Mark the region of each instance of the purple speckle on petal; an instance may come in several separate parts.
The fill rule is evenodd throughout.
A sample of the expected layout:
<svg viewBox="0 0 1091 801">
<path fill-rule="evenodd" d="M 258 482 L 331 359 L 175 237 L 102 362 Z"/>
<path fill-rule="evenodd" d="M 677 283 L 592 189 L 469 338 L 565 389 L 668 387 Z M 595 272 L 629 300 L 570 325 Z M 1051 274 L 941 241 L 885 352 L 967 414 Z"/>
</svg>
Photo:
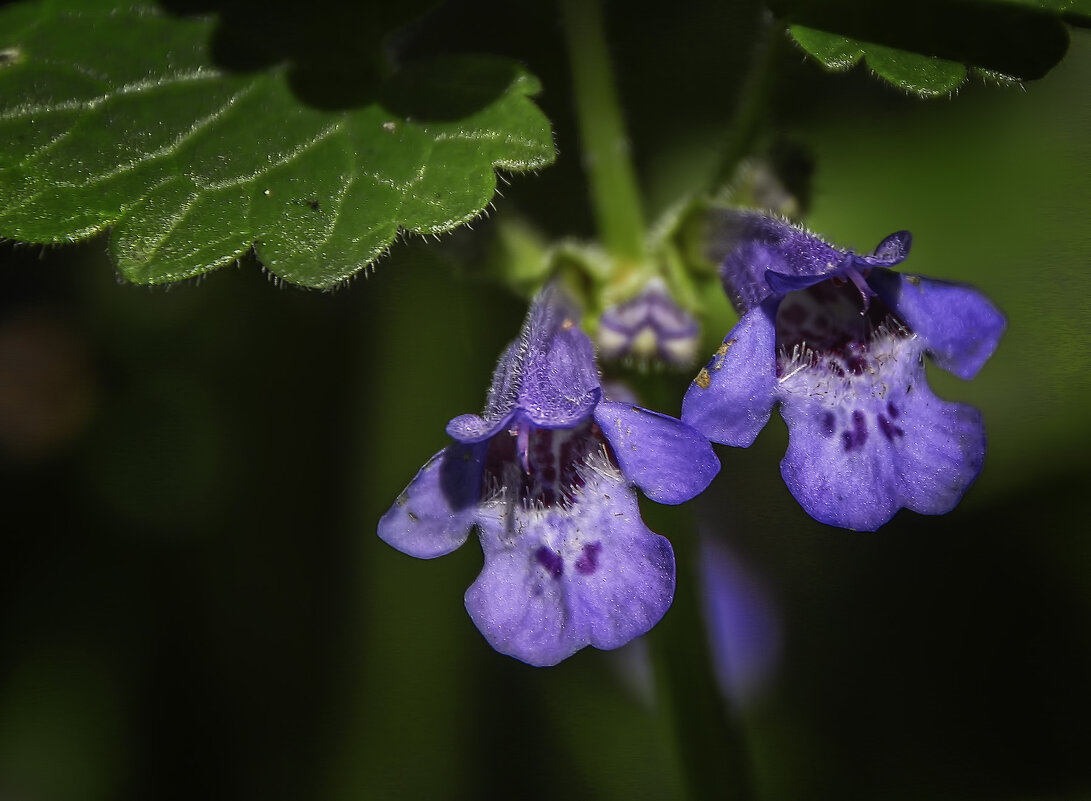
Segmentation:
<svg viewBox="0 0 1091 801">
<path fill-rule="evenodd" d="M 900 415 L 900 411 L 896 405 L 892 402 L 888 402 L 887 406 L 887 410 L 890 418 L 895 419 Z"/>
<path fill-rule="evenodd" d="M 555 579 L 559 579 L 563 574 L 563 561 L 560 555 L 548 547 L 544 545 L 539 547 L 535 553 L 535 557 L 538 563 L 542 565 L 550 574 Z"/>
<path fill-rule="evenodd" d="M 879 414 L 877 418 L 879 429 L 888 441 L 892 441 L 897 437 L 904 436 L 904 430 L 900 427 L 894 424 L 883 414 Z"/>
<path fill-rule="evenodd" d="M 850 451 L 863 447 L 867 441 L 868 435 L 866 427 L 866 418 L 862 410 L 857 409 L 853 411 L 852 416 L 853 429 L 842 432 L 842 438 L 844 445 L 844 451 Z"/>
<path fill-rule="evenodd" d="M 835 432 L 835 419 L 833 413 L 828 411 L 824 413 L 822 420 L 822 429 L 825 436 L 830 438 Z"/>
<path fill-rule="evenodd" d="M 598 557 L 602 549 L 601 542 L 597 541 L 596 542 L 584 545 L 580 556 L 575 563 L 576 570 L 583 575 L 590 575 L 594 573 L 598 566 Z"/>
</svg>

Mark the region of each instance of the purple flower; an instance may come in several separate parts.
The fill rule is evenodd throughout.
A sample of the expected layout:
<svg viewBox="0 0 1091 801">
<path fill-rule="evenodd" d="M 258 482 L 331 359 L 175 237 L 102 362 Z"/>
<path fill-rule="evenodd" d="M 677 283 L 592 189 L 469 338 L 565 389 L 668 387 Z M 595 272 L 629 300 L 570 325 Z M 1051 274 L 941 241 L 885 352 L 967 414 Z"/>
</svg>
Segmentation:
<svg viewBox="0 0 1091 801">
<path fill-rule="evenodd" d="M 606 309 L 600 317 L 597 341 L 601 355 L 608 359 L 636 358 L 640 360 L 656 360 L 678 367 L 689 366 L 694 360 L 700 332 L 697 321 L 676 303 L 662 279 L 655 278 L 650 281 L 639 294 L 625 302 Z"/>
<path fill-rule="evenodd" d="M 780 468 L 787 486 L 806 511 L 820 522 L 861 530 L 875 530 L 903 507 L 928 515 L 950 512 L 981 470 L 986 440 L 981 415 L 974 408 L 937 399 L 925 380 L 923 356 L 927 352 L 939 366 L 966 380 L 974 376 L 993 352 L 1006 325 L 1003 316 L 983 295 L 971 288 L 889 270 L 907 257 L 912 237 L 905 231 L 886 237 L 871 256 L 836 249 L 806 231 L 756 213 L 725 211 L 715 224 L 724 287 L 742 316 L 685 395 L 682 418 L 714 441 L 744 448 L 753 442 L 778 402 L 789 431 L 789 446 Z"/>
<path fill-rule="evenodd" d="M 533 303 L 519 338 L 508 347 L 496 367 L 484 415 L 463 415 L 450 421 L 446 431 L 455 441 L 426 464 L 379 522 L 378 536 L 397 549 L 420 558 L 438 557 L 459 547 L 476 525 L 484 555 L 484 568 L 465 596 L 466 607 L 475 624 L 494 648 L 533 665 L 554 665 L 588 644 L 603 649 L 617 648 L 654 626 L 672 602 L 675 577 L 673 550 L 667 540 L 648 529 L 641 519 L 633 484 L 658 503 L 678 504 L 703 491 L 720 467 L 707 439 L 680 421 L 636 406 L 603 400 L 590 340 L 575 326 L 578 315 L 556 288 L 546 288 Z"/>
</svg>

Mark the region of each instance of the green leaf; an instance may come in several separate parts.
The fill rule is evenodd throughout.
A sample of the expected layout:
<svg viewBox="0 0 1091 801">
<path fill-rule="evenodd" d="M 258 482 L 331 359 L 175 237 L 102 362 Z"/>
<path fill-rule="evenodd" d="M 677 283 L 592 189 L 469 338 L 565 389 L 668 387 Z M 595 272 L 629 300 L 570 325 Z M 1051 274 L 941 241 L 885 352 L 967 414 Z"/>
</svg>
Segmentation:
<svg viewBox="0 0 1091 801">
<path fill-rule="evenodd" d="M 429 235 L 447 231 L 478 216 L 494 196 L 497 168 L 516 171 L 540 168 L 554 160 L 550 123 L 529 97 L 539 91 L 538 81 L 507 59 L 461 56 L 412 65 L 381 81 L 373 64 L 357 63 L 360 76 L 336 74 L 330 64 L 303 60 L 267 66 L 261 54 L 244 65 L 263 69 L 228 69 L 214 53 L 216 41 L 237 41 L 240 20 L 220 20 L 172 16 L 153 5 L 96 3 L 27 2 L 0 9 L 0 179 L 0 236 L 32 242 L 63 242 L 82 238 L 111 227 L 109 248 L 123 277 L 136 283 L 157 284 L 188 278 L 235 261 L 252 249 L 267 269 L 285 281 L 311 287 L 332 287 L 378 259 L 402 230 Z M 359 63 L 369 58 L 348 52 Z"/>
<path fill-rule="evenodd" d="M 895 86 L 923 97 L 932 97 L 950 94 L 967 79 L 967 68 L 961 63 L 864 42 L 800 25 L 793 25 L 789 29 L 792 36 L 801 47 L 830 71 L 845 71 L 856 65 L 863 57 L 875 73 Z"/>
<path fill-rule="evenodd" d="M 1065 23 L 1091 24 L 1091 0 L 912 0 L 771 0 L 771 4 L 788 25 L 792 39 L 830 71 L 844 71 L 864 60 L 875 74 L 905 91 L 925 97 L 948 96 L 965 81 L 970 71 L 1001 81 L 1020 81 L 1040 78 L 1062 59 L 1068 47 L 1068 33 Z"/>
</svg>

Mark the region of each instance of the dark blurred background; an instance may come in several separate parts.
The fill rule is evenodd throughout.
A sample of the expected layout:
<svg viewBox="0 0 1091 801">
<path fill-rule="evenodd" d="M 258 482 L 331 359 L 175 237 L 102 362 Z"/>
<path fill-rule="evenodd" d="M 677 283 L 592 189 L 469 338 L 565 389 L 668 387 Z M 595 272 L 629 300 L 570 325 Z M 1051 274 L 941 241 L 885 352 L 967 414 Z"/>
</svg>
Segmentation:
<svg viewBox="0 0 1091 801">
<path fill-rule="evenodd" d="M 491 219 L 436 243 L 403 242 L 368 275 L 331 294 L 276 287 L 250 262 L 168 290 L 118 284 L 99 238 L 75 247 L 0 244 L 0 543 L 0 800 L 55 801 L 131 798 L 675 798 L 681 791 L 681 753 L 701 732 L 677 737 L 633 656 L 585 650 L 555 669 L 535 670 L 491 651 L 466 617 L 460 598 L 481 565 L 475 543 L 434 563 L 411 560 L 377 541 L 374 524 L 423 462 L 444 444 L 447 419 L 481 407 L 493 363 L 524 313 L 518 299 L 478 277 L 477 262 L 502 215 L 521 214 L 553 236 L 592 234 L 558 26 L 550 5 L 515 3 L 503 9 L 466 3 L 415 36 L 416 49 L 477 48 L 519 56 L 545 82 L 540 101 L 555 124 L 560 161 L 537 176 L 513 176 Z M 1090 36 L 1076 30 L 1069 57 L 1045 79 L 1020 89 L 971 80 L 954 99 L 921 103 L 856 72 L 827 76 L 788 44 L 781 49 L 770 109 L 771 129 L 814 159 L 811 227 L 843 246 L 867 249 L 898 228 L 915 234 L 909 270 L 979 285 L 1010 317 L 999 352 L 971 384 L 930 370 L 937 394 L 981 407 L 991 436 L 985 470 L 955 513 L 936 519 L 903 512 L 876 534 L 849 533 L 810 522 L 781 485 L 777 468 L 787 437 L 777 418 L 750 451 L 722 449 L 723 473 L 693 508 L 702 528 L 728 547 L 767 597 L 780 650 L 753 690 L 736 702 L 759 799 L 1091 799 L 1091 533 L 1083 515 L 1090 470 L 1091 315 Z M 611 4 L 608 20 L 639 169 L 654 217 L 713 171 L 759 20 L 755 7 L 683 0 L 650 16 Z"/>
</svg>

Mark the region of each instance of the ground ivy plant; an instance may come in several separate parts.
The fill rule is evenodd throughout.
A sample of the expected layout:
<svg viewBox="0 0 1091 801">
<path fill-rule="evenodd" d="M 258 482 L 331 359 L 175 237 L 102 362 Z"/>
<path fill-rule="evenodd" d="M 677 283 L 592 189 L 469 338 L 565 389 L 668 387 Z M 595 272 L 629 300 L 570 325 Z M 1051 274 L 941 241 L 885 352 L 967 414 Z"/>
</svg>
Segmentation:
<svg viewBox="0 0 1091 801">
<path fill-rule="evenodd" d="M 612 650 L 653 629 L 677 598 L 691 594 L 688 530 L 653 531 L 642 518 L 635 489 L 657 503 L 681 504 L 708 490 L 732 447 L 748 447 L 778 406 L 790 434 L 781 476 L 806 512 L 820 522 L 857 531 L 880 528 L 900 509 L 937 515 L 953 510 L 986 461 L 984 423 L 975 408 L 938 399 L 924 378 L 925 358 L 965 379 L 977 373 L 1001 342 L 1005 315 L 975 289 L 915 274 L 908 231 L 890 234 L 868 253 L 843 248 L 804 227 L 807 189 L 783 163 L 759 157 L 772 129 L 767 93 L 786 52 L 822 71 L 869 70 L 892 89 L 928 100 L 952 98 L 971 76 L 1026 86 L 1062 61 L 1071 27 L 1091 24 L 1090 0 L 928 0 L 924 2 L 770 0 L 760 13 L 733 123 L 723 133 L 720 163 L 653 226 L 634 170 L 602 6 L 597 0 L 565 0 L 542 6 L 563 35 L 568 82 L 545 87 L 516 56 L 446 47 L 422 57 L 412 43 L 450 9 L 439 3 L 309 4 L 164 0 L 25 0 L 0 6 L 0 237 L 27 243 L 68 243 L 105 233 L 117 274 L 134 285 L 187 280 L 236 262 L 257 263 L 283 283 L 330 290 L 368 269 L 402 239 L 447 233 L 486 214 L 498 249 L 490 274 L 530 306 L 523 329 L 500 356 L 482 414 L 455 414 L 431 457 L 376 524 L 381 539 L 412 557 L 433 558 L 456 549 L 476 530 L 486 565 L 464 597 L 469 616 L 495 649 L 532 665 L 555 665 L 586 646 Z M 551 242 L 497 196 L 497 178 L 530 184 L 557 159 L 553 127 L 535 98 L 544 90 L 570 99 L 597 238 Z M 732 726 L 691 702 L 673 643 L 660 660 L 681 726 L 697 724 L 720 753 L 742 753 Z M 689 761 L 695 795 L 749 794 L 745 769 L 724 774 L 697 750 Z M 709 289 L 725 293 L 739 316 L 727 332 L 710 330 Z M 681 403 L 680 420 L 656 411 L 625 382 L 635 371 L 666 388 L 649 393 L 662 406 Z M 687 392 L 676 381 L 679 368 L 693 379 Z"/>
</svg>

